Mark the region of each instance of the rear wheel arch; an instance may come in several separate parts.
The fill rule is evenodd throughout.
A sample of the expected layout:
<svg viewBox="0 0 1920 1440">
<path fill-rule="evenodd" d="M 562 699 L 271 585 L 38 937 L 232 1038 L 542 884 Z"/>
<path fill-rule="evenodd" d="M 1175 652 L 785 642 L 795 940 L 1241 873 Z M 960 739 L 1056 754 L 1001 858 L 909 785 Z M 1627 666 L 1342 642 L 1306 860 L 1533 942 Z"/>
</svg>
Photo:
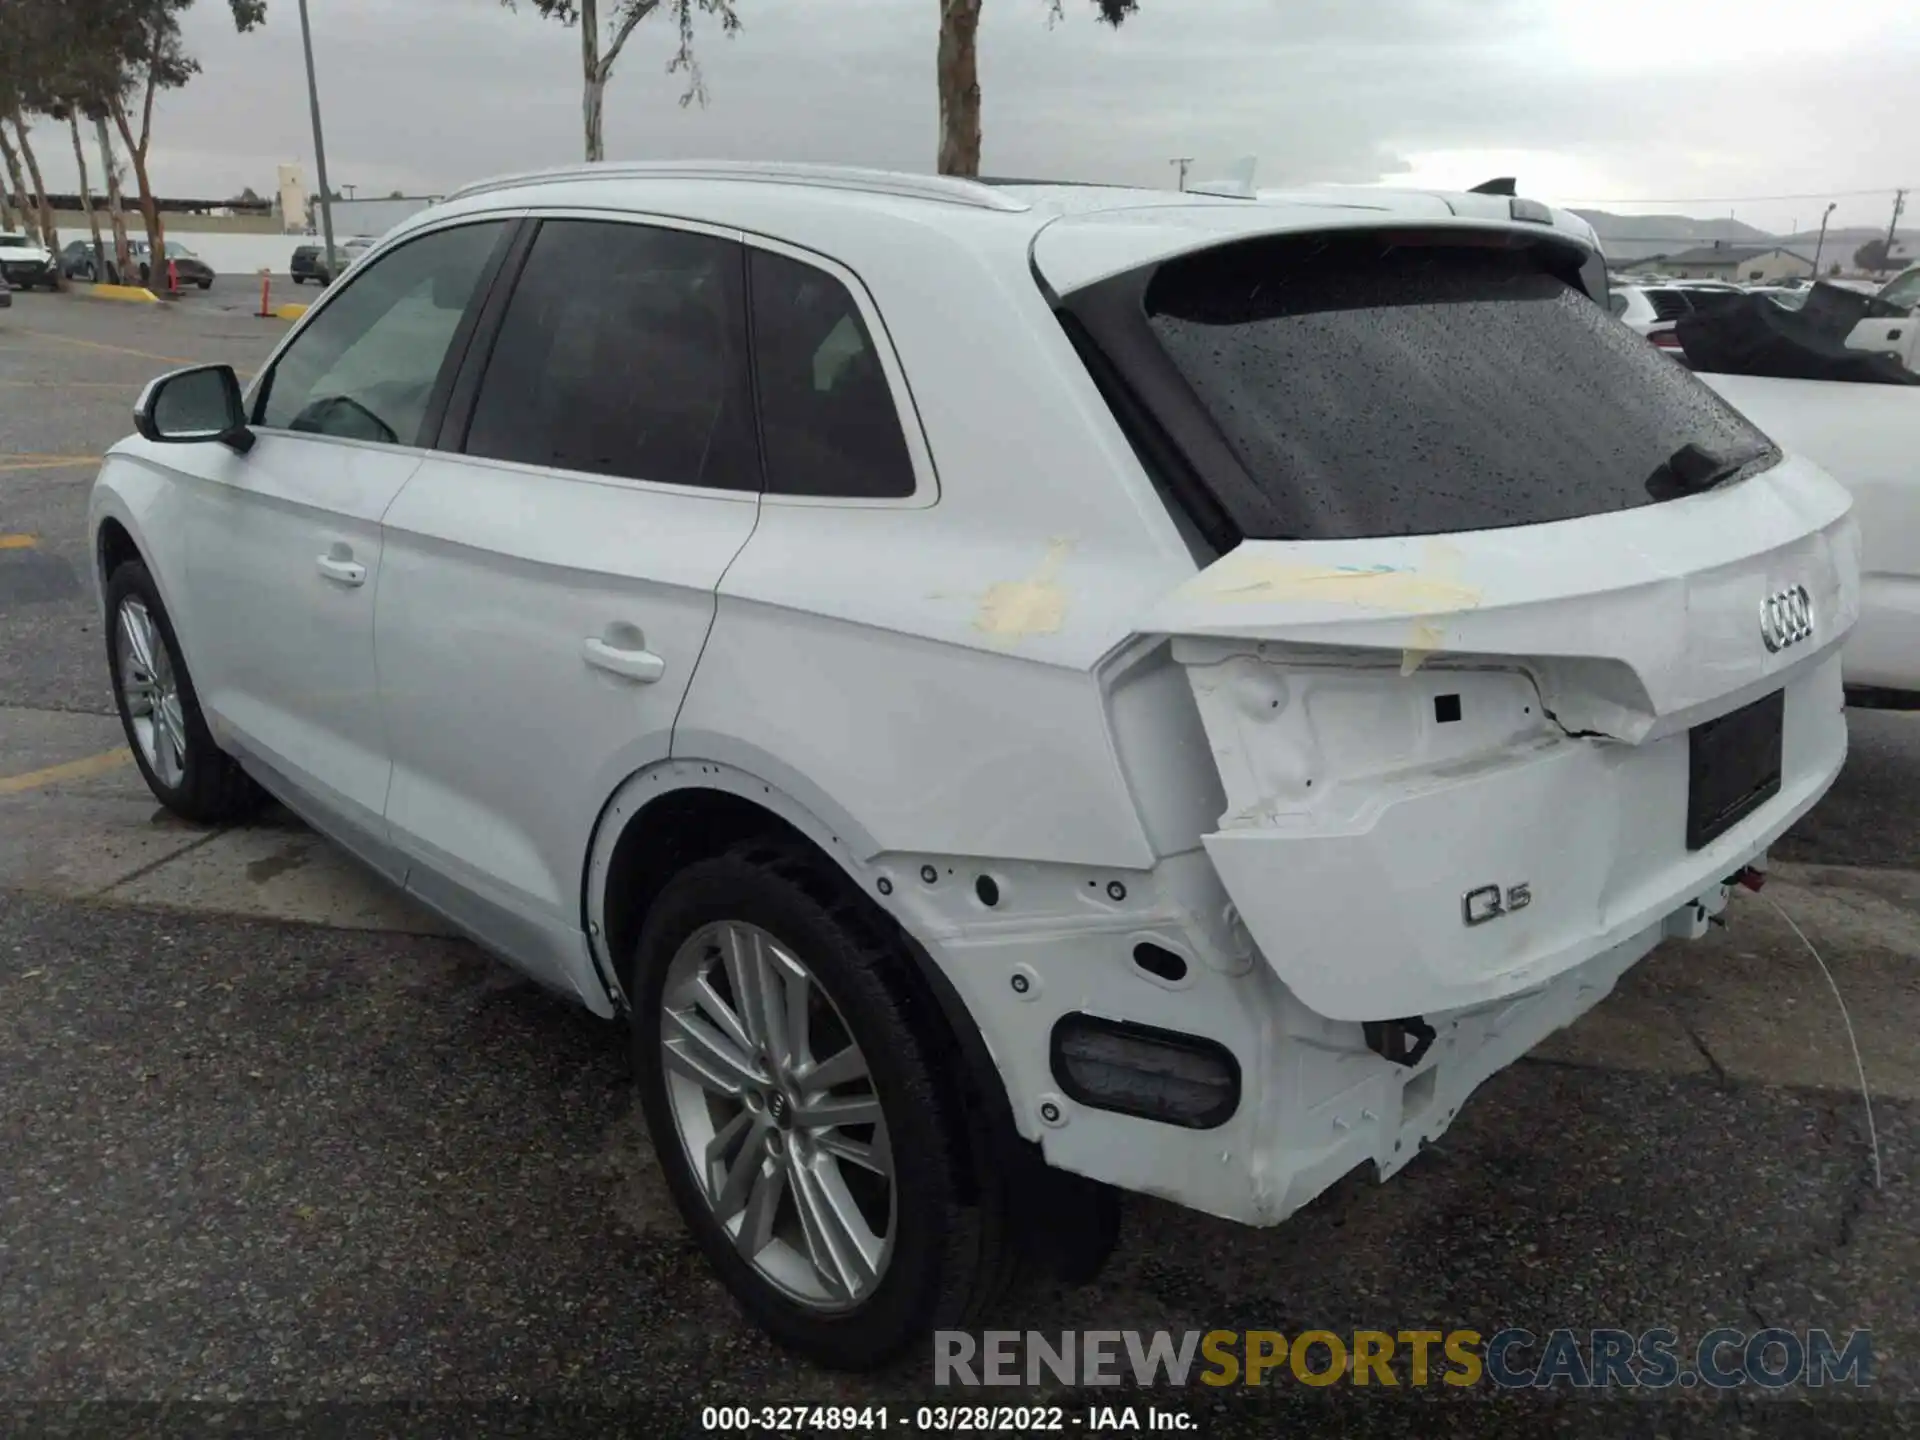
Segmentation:
<svg viewBox="0 0 1920 1440">
<path fill-rule="evenodd" d="M 840 834 L 779 788 L 737 768 L 712 762 L 666 761 L 631 776 L 608 801 L 597 824 L 583 882 L 583 908 L 593 957 L 619 1006 L 626 1007 L 633 977 L 626 975 L 651 901 L 678 870 L 754 842 L 801 856 L 825 879 L 844 888 L 912 962 L 908 969 L 927 1002 L 920 1013 L 938 1017 L 940 1035 L 927 1037 L 949 1052 L 969 1092 L 968 1101 L 1007 1123 L 1004 1133 L 1012 1134 L 1013 1121 L 1005 1081 L 969 1008 L 932 955 L 879 901 Z"/>
</svg>

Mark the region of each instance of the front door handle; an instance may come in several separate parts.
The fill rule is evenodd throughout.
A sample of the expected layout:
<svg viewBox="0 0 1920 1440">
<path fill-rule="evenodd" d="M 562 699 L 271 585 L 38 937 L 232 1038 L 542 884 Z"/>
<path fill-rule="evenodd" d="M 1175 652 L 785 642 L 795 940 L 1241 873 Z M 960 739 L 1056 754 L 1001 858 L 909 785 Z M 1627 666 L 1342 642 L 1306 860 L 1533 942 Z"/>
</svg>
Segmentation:
<svg viewBox="0 0 1920 1440">
<path fill-rule="evenodd" d="M 366 566 L 329 554 L 317 557 L 316 563 L 319 573 L 325 578 L 348 587 L 358 587 L 366 581 Z"/>
<path fill-rule="evenodd" d="M 646 648 L 622 648 L 597 637 L 587 639 L 583 645 L 583 658 L 590 666 L 638 683 L 649 684 L 662 679 L 665 667 L 663 658 Z"/>
</svg>

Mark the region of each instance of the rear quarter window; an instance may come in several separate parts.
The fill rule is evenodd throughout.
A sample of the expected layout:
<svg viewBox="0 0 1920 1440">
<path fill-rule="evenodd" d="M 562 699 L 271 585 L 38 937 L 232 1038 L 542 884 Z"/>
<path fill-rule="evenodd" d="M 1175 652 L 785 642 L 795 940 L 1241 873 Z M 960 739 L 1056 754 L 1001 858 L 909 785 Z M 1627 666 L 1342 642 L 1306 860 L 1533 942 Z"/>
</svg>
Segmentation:
<svg viewBox="0 0 1920 1440">
<path fill-rule="evenodd" d="M 1676 452 L 1692 444 L 1719 460 L 1750 462 L 1775 453 L 1762 435 L 1690 374 L 1591 302 L 1543 246 L 1479 246 L 1364 236 L 1283 238 L 1236 245 L 1163 265 L 1143 291 L 1144 322 L 1238 461 L 1238 473 L 1210 476 L 1245 537 L 1320 539 L 1444 533 L 1556 521 L 1655 503 L 1658 478 Z"/>
<path fill-rule="evenodd" d="M 855 300 L 842 281 L 819 267 L 757 248 L 750 257 L 754 363 L 768 494 L 870 500 L 908 498 L 916 489 L 913 465 L 884 366 Z"/>
</svg>

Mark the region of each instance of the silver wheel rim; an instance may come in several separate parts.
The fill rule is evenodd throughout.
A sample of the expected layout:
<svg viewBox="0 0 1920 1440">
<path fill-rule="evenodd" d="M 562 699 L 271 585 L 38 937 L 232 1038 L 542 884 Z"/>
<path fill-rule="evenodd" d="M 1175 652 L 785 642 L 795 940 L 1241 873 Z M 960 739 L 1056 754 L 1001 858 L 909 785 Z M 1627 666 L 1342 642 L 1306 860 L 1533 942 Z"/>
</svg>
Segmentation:
<svg viewBox="0 0 1920 1440">
<path fill-rule="evenodd" d="M 169 789 L 179 786 L 185 773 L 186 732 L 183 707 L 171 657 L 147 606 L 135 596 L 121 602 L 114 630 L 121 697 L 141 756 L 155 776 Z"/>
<path fill-rule="evenodd" d="M 693 933 L 669 964 L 663 996 L 660 1041 L 667 1099 L 688 1164 L 712 1215 L 740 1254 L 762 1278 L 801 1305 L 824 1311 L 849 1309 L 869 1297 L 886 1273 L 896 1232 L 897 1204 L 890 1139 L 866 1059 L 833 999 L 795 955 L 765 930 L 741 922 L 716 922 Z"/>
</svg>

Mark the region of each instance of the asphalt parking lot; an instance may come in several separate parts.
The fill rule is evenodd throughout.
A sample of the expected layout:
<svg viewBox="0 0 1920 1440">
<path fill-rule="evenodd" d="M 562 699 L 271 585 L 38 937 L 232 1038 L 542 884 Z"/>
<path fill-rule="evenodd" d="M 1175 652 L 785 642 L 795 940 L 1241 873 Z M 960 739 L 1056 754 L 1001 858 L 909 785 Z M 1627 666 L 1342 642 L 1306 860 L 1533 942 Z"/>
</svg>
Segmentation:
<svg viewBox="0 0 1920 1440">
<path fill-rule="evenodd" d="M 10 1433 L 308 1433 L 286 1411 L 367 1433 L 698 1433 L 704 1404 L 925 1402 L 980 1398 L 932 1389 L 927 1356 L 875 1377 L 833 1377 L 792 1362 L 742 1323 L 678 1227 L 629 1097 L 622 1032 L 546 996 L 441 929 L 283 814 L 227 832 L 198 831 L 160 813 L 122 751 L 87 577 L 86 496 L 100 453 L 124 432 L 140 384 L 175 364 L 224 359 L 249 372 L 284 331 L 235 287 L 160 308 L 24 293 L 0 317 L 0 1412 Z M 1442 1143 L 1384 1187 L 1355 1174 L 1281 1229 L 1254 1232 L 1144 1199 L 1128 1201 L 1120 1250 L 1098 1282 L 1076 1289 L 1034 1278 L 995 1317 L 1004 1329 L 1553 1330 L 1871 1329 L 1872 1385 L 1707 1399 L 1705 1391 L 1537 1400 L 1278 1383 L 1261 1391 L 1153 1395 L 1212 1435 L 1275 1435 L 1300 1424 L 1359 1434 L 1901 1433 L 1920 1420 L 1920 714 L 1853 712 L 1853 757 L 1833 793 L 1781 848 L 1765 895 L 1737 897 L 1727 930 L 1655 952 L 1597 1011 L 1485 1087 Z M 1877 1188 L 1847 1035 L 1820 971 L 1773 902 L 1820 948 L 1849 1003 L 1873 1093 L 1884 1183 Z M 134 1401 L 220 1407 L 133 1411 Z"/>
</svg>

